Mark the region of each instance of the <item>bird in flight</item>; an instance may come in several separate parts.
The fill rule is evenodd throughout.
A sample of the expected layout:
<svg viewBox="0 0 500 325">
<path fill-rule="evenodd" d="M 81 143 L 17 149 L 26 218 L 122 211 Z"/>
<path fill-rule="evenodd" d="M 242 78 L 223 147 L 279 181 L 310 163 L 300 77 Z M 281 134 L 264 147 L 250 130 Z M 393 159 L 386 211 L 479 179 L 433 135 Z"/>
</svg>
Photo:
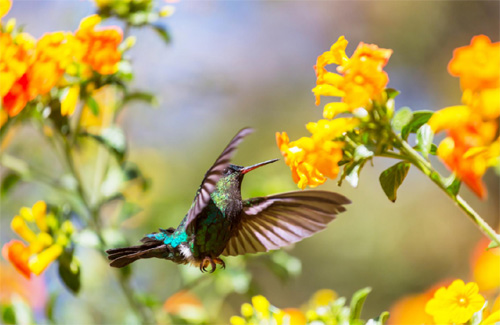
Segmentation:
<svg viewBox="0 0 500 325">
<path fill-rule="evenodd" d="M 246 167 L 230 164 L 230 160 L 244 137 L 253 132 L 252 128 L 244 128 L 236 134 L 211 167 L 206 173 L 189 210 L 177 228 L 160 229 L 143 237 L 141 245 L 106 250 L 111 267 L 123 267 L 139 259 L 158 258 L 170 260 L 178 264 L 190 264 L 199 267 L 203 273 L 210 266 L 210 272 L 214 272 L 218 263 L 225 269 L 225 263 L 219 256 L 234 256 L 275 250 L 299 241 L 322 230 L 341 212 L 345 211 L 344 205 L 350 203 L 349 199 L 337 193 L 317 190 L 295 191 L 241 200 L 241 184 L 245 174 L 257 168 L 274 162 L 279 159 L 270 160 Z"/>
</svg>

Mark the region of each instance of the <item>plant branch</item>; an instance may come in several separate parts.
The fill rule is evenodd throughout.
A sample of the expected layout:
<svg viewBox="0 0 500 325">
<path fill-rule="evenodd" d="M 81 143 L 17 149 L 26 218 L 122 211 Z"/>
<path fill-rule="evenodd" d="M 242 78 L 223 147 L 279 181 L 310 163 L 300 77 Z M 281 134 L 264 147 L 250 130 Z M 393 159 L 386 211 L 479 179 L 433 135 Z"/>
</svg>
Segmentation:
<svg viewBox="0 0 500 325">
<path fill-rule="evenodd" d="M 494 242 L 500 245 L 500 237 L 480 216 L 465 200 L 458 195 L 454 194 L 445 184 L 443 177 L 433 169 L 432 165 L 426 160 L 405 141 L 395 134 L 392 135 L 402 155 L 426 175 L 441 189 L 462 209 L 472 222 L 476 224 L 483 233 Z"/>
</svg>

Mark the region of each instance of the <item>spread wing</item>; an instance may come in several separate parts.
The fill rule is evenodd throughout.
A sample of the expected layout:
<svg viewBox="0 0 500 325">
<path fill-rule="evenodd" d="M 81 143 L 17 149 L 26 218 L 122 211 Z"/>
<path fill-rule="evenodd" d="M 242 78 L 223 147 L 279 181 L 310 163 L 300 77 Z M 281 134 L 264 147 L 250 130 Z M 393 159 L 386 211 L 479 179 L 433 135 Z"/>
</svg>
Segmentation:
<svg viewBox="0 0 500 325">
<path fill-rule="evenodd" d="M 297 242 L 322 230 L 335 218 L 338 213 L 345 211 L 344 204 L 349 204 L 350 200 L 339 194 L 331 192 L 311 190 L 312 191 L 296 191 L 264 197 L 253 198 L 245 201 L 240 223 L 238 229 L 234 232 L 222 254 L 228 256 L 233 256 L 251 253 L 264 252 L 282 247 Z"/>
<path fill-rule="evenodd" d="M 237 147 L 240 144 L 244 137 L 252 133 L 254 129 L 248 128 L 244 128 L 237 133 L 217 159 L 210 169 L 206 173 L 194 199 L 193 203 L 187 214 L 185 227 L 187 228 L 189 225 L 196 217 L 207 205 L 210 200 L 210 194 L 215 190 L 216 184 L 221 177 L 223 172 L 230 164 L 230 160 L 234 154 Z"/>
</svg>

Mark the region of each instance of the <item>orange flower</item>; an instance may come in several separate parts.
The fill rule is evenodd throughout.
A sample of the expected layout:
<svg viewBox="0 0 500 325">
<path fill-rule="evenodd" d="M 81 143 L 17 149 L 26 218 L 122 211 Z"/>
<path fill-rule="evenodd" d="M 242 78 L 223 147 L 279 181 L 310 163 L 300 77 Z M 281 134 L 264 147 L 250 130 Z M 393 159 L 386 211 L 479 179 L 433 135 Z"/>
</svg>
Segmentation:
<svg viewBox="0 0 500 325">
<path fill-rule="evenodd" d="M 19 296 L 27 302 L 29 303 L 30 307 L 37 311 L 43 312 L 48 296 L 47 289 L 43 278 L 40 277 L 36 278 L 27 278 L 10 265 L 6 263 L 0 262 L 0 281 L 2 289 L 0 292 L 0 304 L 11 304 L 13 296 Z"/>
<path fill-rule="evenodd" d="M 470 188 L 481 198 L 486 197 L 486 189 L 481 179 L 487 168 L 491 166 L 495 163 L 495 159 L 500 153 L 497 149 L 498 145 L 493 141 L 497 130 L 497 125 L 496 121 L 484 121 L 480 115 L 476 114 L 467 106 L 451 106 L 443 109 L 434 113 L 428 123 L 435 133 L 445 130 L 447 131 L 447 136 L 440 144 L 438 148 L 437 154 L 448 168 L 454 172 Z"/>
<path fill-rule="evenodd" d="M 308 185 L 311 187 L 315 187 L 324 183 L 327 178 L 335 178 L 339 171 L 338 163 L 342 158 L 343 154 L 342 151 L 343 143 L 339 142 L 331 141 L 316 137 L 316 138 L 303 137 L 296 141 L 290 142 L 288 136 L 285 131 L 281 134 L 278 132 L 276 136 L 278 146 L 282 154 L 285 158 L 285 162 L 290 166 L 292 173 L 292 178 L 299 188 L 303 189 Z"/>
<path fill-rule="evenodd" d="M 470 45 L 455 49 L 453 53 L 453 57 L 448 66 L 448 70 L 451 75 L 459 77 L 462 90 L 470 89 L 474 91 L 489 88 L 500 88 L 500 43 L 491 43 L 491 39 L 484 35 L 473 36 Z"/>
<path fill-rule="evenodd" d="M 29 247 L 19 240 L 13 240 L 3 246 L 2 252 L 5 258 L 12 262 L 20 272 L 29 277 L 31 273 L 38 275 L 42 273 L 45 269 L 61 255 L 65 246 L 69 244 L 69 239 L 73 231 L 72 223 L 67 220 L 60 225 L 53 214 L 47 214 L 47 207 L 45 201 L 39 201 L 34 204 L 32 208 L 25 207 L 21 208 L 20 213 L 12 219 L 11 225 L 12 230 L 28 243 Z M 41 232 L 35 233 L 27 224 L 36 225 Z"/>
<path fill-rule="evenodd" d="M 475 249 L 471 262 L 472 266 L 472 279 L 478 284 L 480 292 L 487 292 L 500 288 L 500 277 L 497 275 L 500 274 L 500 248 L 488 249 L 487 250 L 488 242 L 485 238 L 478 243 Z"/>
<path fill-rule="evenodd" d="M 410 324 L 433 324 L 433 318 L 425 312 L 425 307 L 427 303 L 432 297 L 433 293 L 429 294 L 427 291 L 426 293 L 415 294 L 404 297 L 399 300 L 391 307 L 389 311 L 390 315 L 388 322 L 389 325 Z"/>
<path fill-rule="evenodd" d="M 31 272 L 28 265 L 31 254 L 29 247 L 22 242 L 18 240 L 12 240 L 5 244 L 2 249 L 2 253 L 3 257 L 11 262 L 15 266 L 17 270 L 27 278 L 30 278 Z"/>
<path fill-rule="evenodd" d="M 121 30 L 117 27 L 108 27 L 96 29 L 96 25 L 100 23 L 101 19 L 98 15 L 93 15 L 83 19 L 80 24 L 79 28 L 75 33 L 76 38 L 81 41 L 85 48 L 82 60 L 84 63 L 88 64 L 96 71 L 102 74 L 114 74 L 118 69 L 118 63 L 121 59 L 121 54 L 118 50 L 118 46 L 121 42 L 123 37 Z"/>
<path fill-rule="evenodd" d="M 52 88 L 58 84 L 66 69 L 77 57 L 81 56 L 81 48 L 70 33 L 64 32 L 56 32 L 43 35 L 38 41 L 36 47 L 36 52 L 33 64 L 30 67 L 29 74 L 31 98 L 41 95 L 48 93 Z"/>
<path fill-rule="evenodd" d="M 0 32 L 0 47 L 3 51 L 0 51 L 0 94 L 3 109 L 12 117 L 18 114 L 24 107 L 30 98 L 28 90 L 29 81 L 26 75 L 29 66 L 30 56 L 28 48 L 15 42 L 10 34 Z"/>
<path fill-rule="evenodd" d="M 345 54 L 345 49 L 347 42 L 342 35 L 332 47 L 330 51 L 326 52 L 319 56 L 315 67 L 317 78 L 317 85 L 313 90 L 316 97 L 316 105 L 320 105 L 320 96 L 331 96 L 342 97 L 342 103 L 347 105 L 348 110 L 352 112 L 356 108 L 368 106 L 372 100 L 376 100 L 382 93 L 389 80 L 387 75 L 382 69 L 387 63 L 393 51 L 379 48 L 375 45 L 360 43 L 351 58 L 347 58 Z M 333 63 L 338 64 L 337 70 L 338 74 L 327 71 L 324 66 Z M 323 113 L 326 116 L 332 116 L 331 111 Z"/>
</svg>

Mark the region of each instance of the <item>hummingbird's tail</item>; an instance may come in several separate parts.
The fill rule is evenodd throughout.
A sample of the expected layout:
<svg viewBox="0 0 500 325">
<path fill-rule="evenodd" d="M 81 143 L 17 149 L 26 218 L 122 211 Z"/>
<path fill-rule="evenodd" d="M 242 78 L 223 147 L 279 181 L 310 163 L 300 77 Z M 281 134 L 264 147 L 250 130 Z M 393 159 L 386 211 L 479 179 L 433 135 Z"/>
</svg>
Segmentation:
<svg viewBox="0 0 500 325">
<path fill-rule="evenodd" d="M 107 250 L 108 258 L 111 261 L 110 266 L 120 268 L 125 266 L 139 259 L 150 258 L 155 257 L 160 258 L 164 258 L 168 250 L 167 246 L 161 241 L 149 237 L 145 237 L 141 239 L 142 245 L 133 246 L 129 247 L 112 249 Z"/>
</svg>

